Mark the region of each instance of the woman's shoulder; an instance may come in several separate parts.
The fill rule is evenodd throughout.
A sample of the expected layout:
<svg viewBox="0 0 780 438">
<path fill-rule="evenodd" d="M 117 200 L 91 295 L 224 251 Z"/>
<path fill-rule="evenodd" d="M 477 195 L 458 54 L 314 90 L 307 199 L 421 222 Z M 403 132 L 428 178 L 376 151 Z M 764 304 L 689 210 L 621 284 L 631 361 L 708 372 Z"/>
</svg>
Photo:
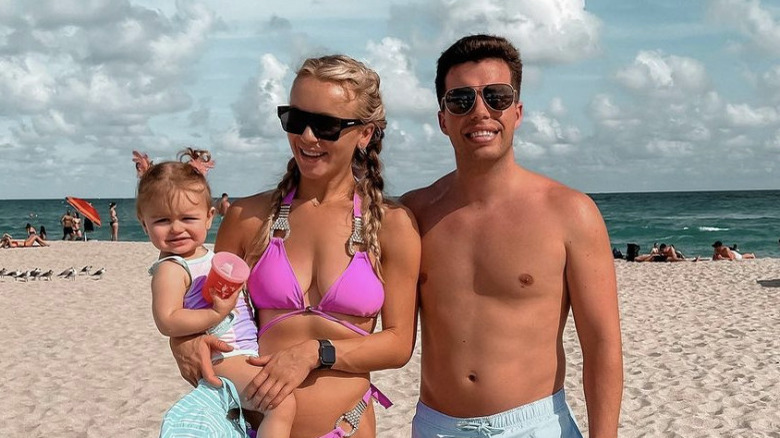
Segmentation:
<svg viewBox="0 0 780 438">
<path fill-rule="evenodd" d="M 247 213 L 255 215 L 261 211 L 267 211 L 271 204 L 273 196 L 273 190 L 259 193 L 247 197 L 239 198 L 231 202 L 228 212 L 232 211 L 242 213 Z"/>
</svg>

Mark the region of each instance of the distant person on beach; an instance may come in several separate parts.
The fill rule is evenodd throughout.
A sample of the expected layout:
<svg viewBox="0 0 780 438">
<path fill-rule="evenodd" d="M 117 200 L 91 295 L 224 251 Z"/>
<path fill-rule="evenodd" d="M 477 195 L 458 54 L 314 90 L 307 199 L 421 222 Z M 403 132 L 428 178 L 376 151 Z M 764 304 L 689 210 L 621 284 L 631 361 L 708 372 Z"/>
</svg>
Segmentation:
<svg viewBox="0 0 780 438">
<path fill-rule="evenodd" d="M 217 203 L 217 211 L 220 216 L 224 216 L 227 212 L 227 211 L 230 206 L 229 198 L 227 193 L 223 193 L 220 199 Z"/>
<path fill-rule="evenodd" d="M 659 247 L 657 242 L 654 242 L 649 254 L 639 255 L 636 256 L 633 261 L 638 262 L 653 261 L 653 258 L 659 255 Z"/>
<path fill-rule="evenodd" d="M 371 371 L 401 367 L 411 358 L 414 343 L 417 281 L 420 264 L 420 240 L 410 211 L 385 197 L 380 153 L 383 147 L 383 131 L 387 125 L 378 74 L 359 61 L 340 54 L 306 59 L 294 76 L 288 104 L 277 108 L 282 129 L 286 131 L 292 158 L 285 164 L 286 172 L 274 189 L 234 201 L 221 223 L 214 249 L 231 251 L 245 258 L 253 268 L 246 287 L 259 314 L 261 358 L 248 361 L 267 368 L 256 377 L 248 393 L 261 408 L 294 394 L 297 408 L 292 437 L 342 437 L 355 431 L 355 438 L 372 438 L 376 436 L 375 398 L 385 408 L 391 403 L 371 382 Z M 204 347 L 220 349 L 208 336 L 173 347 L 183 376 L 208 375 L 210 370 L 199 365 Z"/>
<path fill-rule="evenodd" d="M 401 199 L 415 214 L 422 238 L 422 256 L 419 288 L 422 358 L 420 397 L 412 427 L 412 437 L 457 436 L 490 436 L 581 437 L 563 389 L 566 366 L 562 336 L 569 312 L 573 311 L 584 360 L 582 377 L 591 437 L 616 437 L 623 389 L 622 351 L 615 270 L 606 227 L 592 198 L 515 163 L 513 140 L 522 119 L 523 106 L 519 99 L 522 65 L 517 49 L 506 39 L 485 34 L 464 37 L 443 52 L 437 62 L 436 83 L 439 128 L 452 143 L 457 168 L 428 187 L 405 194 Z"/>
<path fill-rule="evenodd" d="M 715 241 L 712 246 L 714 248 L 712 260 L 733 260 L 754 259 L 756 258 L 755 254 L 751 253 L 747 253 L 741 254 L 735 250 L 723 245 L 722 241 Z"/>
<path fill-rule="evenodd" d="M 634 261 L 639 262 L 673 262 L 686 261 L 685 257 L 681 252 L 677 251 L 673 245 L 668 245 L 663 243 L 659 246 L 654 245 L 653 250 L 648 254 L 636 257 Z"/>
<path fill-rule="evenodd" d="M 61 218 L 61 222 L 63 229 L 63 235 L 62 240 L 73 240 L 74 236 L 73 231 L 73 217 L 70 210 L 68 209 L 65 214 Z"/>
<path fill-rule="evenodd" d="M 235 348 L 229 353 L 216 352 L 211 358 L 214 369 L 218 375 L 229 379 L 241 393 L 260 369 L 247 363 L 246 358 L 258 356 L 257 329 L 246 295 L 241 290 L 225 300 L 212 292 L 213 306 L 202 295 L 202 290 L 214 253 L 203 246 L 215 213 L 206 174 L 213 165 L 208 151 L 188 149 L 179 154 L 180 161 L 170 161 L 154 164 L 143 154 L 134 153 L 136 165 L 140 178 L 137 191 L 136 207 L 138 219 L 153 245 L 160 250 L 159 259 L 151 267 L 152 309 L 155 322 L 161 334 L 171 337 L 183 337 L 206 333 L 214 334 Z M 288 398 L 275 409 L 267 411 L 259 430 L 261 437 L 288 437 L 295 412 L 294 398 Z M 242 400 L 242 405 L 247 408 L 246 400 Z"/>
<path fill-rule="evenodd" d="M 47 240 L 47 233 L 45 228 L 42 224 L 40 227 L 39 235 L 43 240 Z"/>
<path fill-rule="evenodd" d="M 111 241 L 118 241 L 118 233 L 119 225 L 118 218 L 116 210 L 116 202 L 109 202 L 109 222 L 111 230 Z"/>
<path fill-rule="evenodd" d="M 72 240 L 79 240 L 83 237 L 82 233 L 81 226 L 82 221 L 79 213 L 75 212 L 73 215 L 72 222 L 73 235 L 74 239 Z"/>
<path fill-rule="evenodd" d="M 48 246 L 44 240 L 36 234 L 30 234 L 27 238 L 23 240 L 17 239 L 13 239 L 11 235 L 7 233 L 4 233 L 0 242 L 0 248 L 32 247 L 39 246 Z"/>
</svg>

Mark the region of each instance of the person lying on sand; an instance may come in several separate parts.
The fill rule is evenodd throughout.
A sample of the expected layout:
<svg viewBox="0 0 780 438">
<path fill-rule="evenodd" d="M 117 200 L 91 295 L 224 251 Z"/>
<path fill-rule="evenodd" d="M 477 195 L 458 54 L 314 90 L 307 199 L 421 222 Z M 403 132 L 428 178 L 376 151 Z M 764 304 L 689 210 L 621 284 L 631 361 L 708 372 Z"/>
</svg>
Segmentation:
<svg viewBox="0 0 780 438">
<path fill-rule="evenodd" d="M 39 246 L 48 246 L 48 244 L 36 234 L 30 234 L 27 239 L 23 240 L 19 239 L 13 239 L 11 235 L 7 233 L 4 233 L 0 242 L 0 248 L 30 247 Z"/>
<path fill-rule="evenodd" d="M 656 249 L 655 244 L 652 250 L 649 254 L 636 257 L 634 261 L 639 262 L 653 261 L 656 262 L 662 262 L 666 261 L 671 262 L 685 261 L 685 258 L 681 252 L 677 251 L 673 245 L 667 245 L 663 243 Z"/>
<path fill-rule="evenodd" d="M 715 260 L 735 260 L 750 259 L 754 259 L 757 257 L 752 253 L 747 253 L 741 254 L 733 249 L 723 245 L 721 241 L 716 241 L 713 245 L 714 251 L 712 259 Z"/>
</svg>

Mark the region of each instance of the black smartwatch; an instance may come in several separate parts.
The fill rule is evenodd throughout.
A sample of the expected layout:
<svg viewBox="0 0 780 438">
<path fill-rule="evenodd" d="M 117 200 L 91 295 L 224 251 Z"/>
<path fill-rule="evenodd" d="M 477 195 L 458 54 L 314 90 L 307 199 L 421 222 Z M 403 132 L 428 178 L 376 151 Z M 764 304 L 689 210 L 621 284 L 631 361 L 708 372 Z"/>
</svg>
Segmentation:
<svg viewBox="0 0 780 438">
<path fill-rule="evenodd" d="M 336 358 L 336 354 L 334 346 L 330 340 L 318 340 L 319 344 L 319 358 L 320 364 L 318 369 L 329 369 L 335 364 Z"/>
</svg>

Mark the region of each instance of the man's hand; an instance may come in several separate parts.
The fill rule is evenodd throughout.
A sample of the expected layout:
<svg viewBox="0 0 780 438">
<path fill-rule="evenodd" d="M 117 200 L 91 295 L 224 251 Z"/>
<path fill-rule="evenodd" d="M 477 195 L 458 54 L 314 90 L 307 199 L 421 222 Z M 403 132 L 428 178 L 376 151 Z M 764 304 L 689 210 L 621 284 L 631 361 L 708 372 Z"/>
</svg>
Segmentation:
<svg viewBox="0 0 780 438">
<path fill-rule="evenodd" d="M 211 359 L 211 355 L 212 351 L 228 352 L 233 350 L 233 347 L 222 341 L 212 335 L 201 335 L 192 337 L 170 337 L 170 344 L 171 350 L 176 361 L 182 377 L 193 386 L 197 386 L 198 382 L 201 378 L 205 379 L 210 385 L 217 387 L 221 387 L 222 383 L 215 373 L 212 366 Z"/>
</svg>

